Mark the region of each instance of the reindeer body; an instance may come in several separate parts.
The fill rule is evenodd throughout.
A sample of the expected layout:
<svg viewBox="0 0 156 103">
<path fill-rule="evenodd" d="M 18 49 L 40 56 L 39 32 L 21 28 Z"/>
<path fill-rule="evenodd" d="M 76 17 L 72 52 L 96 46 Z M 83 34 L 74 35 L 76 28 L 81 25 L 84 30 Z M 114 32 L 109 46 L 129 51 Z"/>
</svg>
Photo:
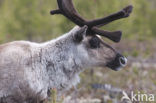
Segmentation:
<svg viewBox="0 0 156 103">
<path fill-rule="evenodd" d="M 57 39 L 44 43 L 39 44 L 25 41 L 17 41 L 1 45 L 0 48 L 0 58 L 1 56 L 0 63 L 0 98 L 14 96 L 11 98 L 14 98 L 19 97 L 18 98 L 20 102 L 18 103 L 24 103 L 24 100 L 31 97 L 28 96 L 36 97 L 38 96 L 40 100 L 47 98 L 48 89 L 55 88 L 60 92 L 67 90 L 73 86 L 75 86 L 80 80 L 78 75 L 82 71 L 82 67 L 84 67 L 83 61 L 81 60 L 85 60 L 84 53 L 85 53 L 82 48 L 81 50 L 81 45 L 77 46 L 76 45 L 73 41 L 73 40 L 72 32 L 68 33 Z M 83 53 L 83 57 L 82 58 L 80 54 Z M 75 49 L 80 49 L 78 50 Z"/>
</svg>

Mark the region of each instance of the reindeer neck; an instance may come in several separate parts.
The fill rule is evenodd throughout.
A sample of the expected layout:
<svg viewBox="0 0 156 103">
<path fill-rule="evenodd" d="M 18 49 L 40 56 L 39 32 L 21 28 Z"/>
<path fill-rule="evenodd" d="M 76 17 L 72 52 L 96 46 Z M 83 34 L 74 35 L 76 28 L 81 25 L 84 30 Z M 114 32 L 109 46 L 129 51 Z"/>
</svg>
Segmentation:
<svg viewBox="0 0 156 103">
<path fill-rule="evenodd" d="M 49 88 L 58 88 L 56 89 L 61 90 L 67 87 L 69 87 L 69 88 L 74 85 L 75 85 L 79 82 L 79 78 L 78 76 L 81 70 L 81 64 L 79 63 L 78 62 L 76 57 L 74 53 L 75 49 L 73 41 L 69 41 L 71 40 L 68 34 L 55 40 L 50 41 L 44 44 L 43 48 L 42 49 L 42 55 L 43 61 L 47 62 L 46 63 L 46 67 L 47 73 L 49 77 Z"/>
</svg>

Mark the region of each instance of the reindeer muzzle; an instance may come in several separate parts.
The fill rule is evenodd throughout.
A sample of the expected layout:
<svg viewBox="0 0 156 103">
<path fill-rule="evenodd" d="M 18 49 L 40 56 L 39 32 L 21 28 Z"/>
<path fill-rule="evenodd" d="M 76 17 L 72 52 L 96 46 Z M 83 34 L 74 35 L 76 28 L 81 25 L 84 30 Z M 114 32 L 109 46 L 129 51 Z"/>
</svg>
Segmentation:
<svg viewBox="0 0 156 103">
<path fill-rule="evenodd" d="M 106 65 L 108 67 L 112 69 L 113 70 L 117 71 L 121 69 L 123 67 L 125 67 L 127 63 L 127 59 L 123 56 L 121 54 L 117 53 L 117 54 L 114 60 L 113 60 Z"/>
</svg>

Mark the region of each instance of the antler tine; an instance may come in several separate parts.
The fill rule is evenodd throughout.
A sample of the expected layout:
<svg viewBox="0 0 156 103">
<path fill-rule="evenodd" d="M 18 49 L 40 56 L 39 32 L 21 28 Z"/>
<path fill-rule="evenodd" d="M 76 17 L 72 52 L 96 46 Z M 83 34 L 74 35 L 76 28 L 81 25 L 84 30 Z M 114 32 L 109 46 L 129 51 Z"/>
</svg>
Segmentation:
<svg viewBox="0 0 156 103">
<path fill-rule="evenodd" d="M 90 27 L 96 26 L 100 27 L 109 23 L 115 20 L 117 20 L 121 18 L 125 18 L 129 16 L 132 11 L 133 7 L 134 6 L 130 5 L 126 7 L 120 11 L 116 13 L 110 15 L 106 17 L 102 18 L 89 21 L 88 22 L 87 24 L 91 26 Z"/>
<path fill-rule="evenodd" d="M 100 19 L 89 21 L 86 20 L 80 16 L 74 7 L 72 0 L 57 0 L 58 5 L 59 9 L 57 10 L 55 10 L 51 11 L 51 13 L 52 15 L 57 14 L 61 14 L 63 15 L 72 21 L 76 24 L 82 27 L 82 26 L 87 25 L 89 29 L 89 33 L 94 34 L 98 34 L 106 37 L 115 42 L 119 42 L 121 38 L 121 33 L 122 35 L 121 31 L 110 32 L 98 29 L 97 27 L 92 27 L 95 25 L 99 25 L 97 26 L 101 25 L 101 20 L 102 21 L 105 21 L 102 19 L 104 18 Z M 104 23 L 102 22 L 102 23 L 103 25 Z"/>
<path fill-rule="evenodd" d="M 96 27 L 93 27 L 91 32 L 95 34 L 100 34 L 98 35 L 104 36 L 115 42 L 119 42 L 121 40 L 122 32 L 120 31 L 115 31 L 113 32 L 101 30 Z"/>
<path fill-rule="evenodd" d="M 124 12 L 120 11 L 121 12 L 115 13 L 104 18 L 96 19 L 97 20 L 92 20 L 88 22 L 90 26 L 91 27 L 96 26 L 100 27 L 105 25 L 115 20 L 122 18 L 124 16 Z"/>
</svg>

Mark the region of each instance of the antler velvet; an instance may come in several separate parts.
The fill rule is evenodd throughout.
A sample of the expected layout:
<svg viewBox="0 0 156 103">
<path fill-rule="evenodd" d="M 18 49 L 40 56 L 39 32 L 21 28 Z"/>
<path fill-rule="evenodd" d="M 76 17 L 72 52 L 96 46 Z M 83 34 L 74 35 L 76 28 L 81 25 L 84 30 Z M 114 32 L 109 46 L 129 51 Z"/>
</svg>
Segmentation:
<svg viewBox="0 0 156 103">
<path fill-rule="evenodd" d="M 101 30 L 97 27 L 100 27 L 109 23 L 115 20 L 122 18 L 128 17 L 131 12 L 132 12 L 132 8 L 134 8 L 130 5 L 128 6 L 122 10 L 109 16 L 102 18 L 89 21 L 85 20 L 84 18 L 80 16 L 74 7 L 72 0 L 57 0 L 58 5 L 59 9 L 55 10 L 52 10 L 51 13 L 52 15 L 57 14 L 61 14 L 63 15 L 76 24 L 81 27 L 85 25 L 89 26 L 88 27 L 88 32 L 86 32 L 90 35 L 92 35 L 96 34 L 104 36 L 115 42 L 119 42 L 121 38 L 122 34 L 122 32 L 120 31 L 115 31 L 113 32 Z"/>
</svg>

